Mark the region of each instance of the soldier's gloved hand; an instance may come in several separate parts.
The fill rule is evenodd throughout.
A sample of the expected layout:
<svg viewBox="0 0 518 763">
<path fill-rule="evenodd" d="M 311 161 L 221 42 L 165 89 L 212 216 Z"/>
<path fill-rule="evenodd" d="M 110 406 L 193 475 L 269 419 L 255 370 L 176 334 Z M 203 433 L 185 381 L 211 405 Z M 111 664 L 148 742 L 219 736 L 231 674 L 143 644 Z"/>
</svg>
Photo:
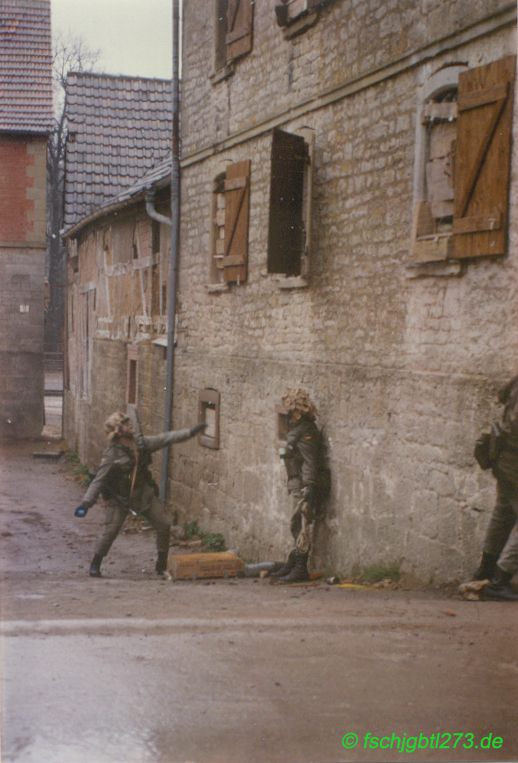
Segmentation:
<svg viewBox="0 0 518 763">
<path fill-rule="evenodd" d="M 81 518 L 85 517 L 90 507 L 86 507 L 84 504 L 80 504 L 74 511 L 74 516 L 80 518 Z"/>
<path fill-rule="evenodd" d="M 201 423 L 199 423 L 191 428 L 190 433 L 191 431 L 191 436 L 194 436 L 199 433 L 203 431 L 207 428 L 208 424 L 205 422 Z"/>
</svg>

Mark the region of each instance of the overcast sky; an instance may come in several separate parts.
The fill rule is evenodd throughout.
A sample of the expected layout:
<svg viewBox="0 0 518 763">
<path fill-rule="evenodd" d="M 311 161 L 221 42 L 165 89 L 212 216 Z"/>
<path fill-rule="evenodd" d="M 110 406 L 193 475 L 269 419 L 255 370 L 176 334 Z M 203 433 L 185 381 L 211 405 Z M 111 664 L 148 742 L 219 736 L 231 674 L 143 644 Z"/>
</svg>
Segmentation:
<svg viewBox="0 0 518 763">
<path fill-rule="evenodd" d="M 51 0 L 53 34 L 60 32 L 82 37 L 91 49 L 101 49 L 101 57 L 96 69 L 111 74 L 124 74 L 148 77 L 171 78 L 171 30 L 172 0 Z"/>
</svg>

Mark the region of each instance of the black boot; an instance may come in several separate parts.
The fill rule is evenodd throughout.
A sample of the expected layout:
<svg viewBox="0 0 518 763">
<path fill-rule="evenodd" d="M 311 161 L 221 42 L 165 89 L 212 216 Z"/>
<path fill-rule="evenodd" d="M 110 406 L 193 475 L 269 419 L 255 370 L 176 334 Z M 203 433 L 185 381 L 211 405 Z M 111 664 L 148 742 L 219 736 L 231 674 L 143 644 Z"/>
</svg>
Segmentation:
<svg viewBox="0 0 518 763">
<path fill-rule="evenodd" d="M 279 569 L 274 571 L 269 574 L 269 577 L 274 578 L 280 578 L 290 573 L 293 568 L 295 564 L 297 552 L 294 548 L 290 553 L 285 563 Z"/>
<path fill-rule="evenodd" d="M 518 601 L 518 594 L 514 592 L 511 586 L 511 580 L 514 574 L 506 572 L 497 566 L 495 573 L 491 580 L 490 584 L 483 590 L 483 598 L 485 599 L 503 601 Z"/>
<path fill-rule="evenodd" d="M 498 558 L 498 555 L 483 552 L 479 566 L 475 572 L 472 580 L 479 580 L 492 579 L 496 571 Z"/>
<path fill-rule="evenodd" d="M 93 558 L 90 565 L 89 572 L 90 577 L 102 577 L 101 569 L 100 568 L 103 557 L 100 555 L 96 554 Z"/>
<path fill-rule="evenodd" d="M 307 566 L 308 558 L 308 553 L 300 552 L 296 551 L 295 562 L 293 567 L 288 574 L 280 578 L 280 582 L 286 583 L 303 582 L 309 580 L 309 574 Z"/>
<path fill-rule="evenodd" d="M 168 551 L 164 552 L 158 552 L 157 560 L 156 562 L 155 569 L 157 574 L 162 574 L 167 571 L 168 557 Z"/>
</svg>

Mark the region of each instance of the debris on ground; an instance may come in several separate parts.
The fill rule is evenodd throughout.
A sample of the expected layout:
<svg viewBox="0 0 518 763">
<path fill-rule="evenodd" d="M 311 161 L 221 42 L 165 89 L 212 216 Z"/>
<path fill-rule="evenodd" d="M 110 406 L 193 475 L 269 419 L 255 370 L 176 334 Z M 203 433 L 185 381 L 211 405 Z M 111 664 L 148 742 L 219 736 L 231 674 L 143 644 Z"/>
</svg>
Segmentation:
<svg viewBox="0 0 518 763">
<path fill-rule="evenodd" d="M 490 581 L 486 579 L 484 580 L 479 580 L 471 581 L 461 584 L 458 589 L 458 593 L 462 596 L 463 599 L 471 601 L 479 601 L 483 590 L 489 585 Z"/>
</svg>

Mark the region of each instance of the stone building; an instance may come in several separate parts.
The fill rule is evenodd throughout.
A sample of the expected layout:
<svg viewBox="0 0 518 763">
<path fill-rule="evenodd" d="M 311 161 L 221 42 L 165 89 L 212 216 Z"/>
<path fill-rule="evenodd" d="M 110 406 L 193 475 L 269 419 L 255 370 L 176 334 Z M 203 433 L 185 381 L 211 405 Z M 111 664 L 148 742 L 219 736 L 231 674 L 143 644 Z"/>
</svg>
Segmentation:
<svg viewBox="0 0 518 763">
<path fill-rule="evenodd" d="M 220 532 L 249 559 L 279 558 L 289 546 L 289 506 L 278 448 L 286 432 L 280 397 L 288 386 L 305 386 L 316 401 L 329 445 L 333 487 L 326 520 L 319 529 L 313 564 L 346 573 L 371 565 L 398 565 L 403 573 L 426 582 L 463 576 L 473 565 L 493 501 L 493 480 L 473 465 L 473 441 L 495 414 L 495 388 L 518 370 L 517 221 L 509 215 L 517 202 L 518 164 L 512 141 L 515 80 L 516 4 L 507 0 L 306 0 L 250 2 L 246 0 L 190 0 L 184 4 L 182 107 L 182 196 L 173 425 L 186 425 L 198 410 L 210 425 L 205 436 L 174 454 L 171 467 L 172 504 L 181 518 L 197 519 L 203 527 Z M 153 400 L 161 409 L 163 370 L 149 340 L 123 339 L 109 347 L 94 311 L 92 349 L 99 405 L 102 388 L 117 389 L 121 405 L 136 388 L 136 401 L 144 404 L 146 425 L 152 426 Z M 91 437 L 92 452 L 102 446 L 100 431 Z M 123 382 L 133 373 L 135 386 Z"/>
<path fill-rule="evenodd" d="M 24 438 L 40 435 L 43 425 L 44 378 L 43 373 L 44 270 L 46 243 L 46 161 L 47 141 L 52 123 L 52 105 L 50 0 L 0 0 L 0 319 L 2 326 L 0 337 L 0 437 Z"/>
</svg>

